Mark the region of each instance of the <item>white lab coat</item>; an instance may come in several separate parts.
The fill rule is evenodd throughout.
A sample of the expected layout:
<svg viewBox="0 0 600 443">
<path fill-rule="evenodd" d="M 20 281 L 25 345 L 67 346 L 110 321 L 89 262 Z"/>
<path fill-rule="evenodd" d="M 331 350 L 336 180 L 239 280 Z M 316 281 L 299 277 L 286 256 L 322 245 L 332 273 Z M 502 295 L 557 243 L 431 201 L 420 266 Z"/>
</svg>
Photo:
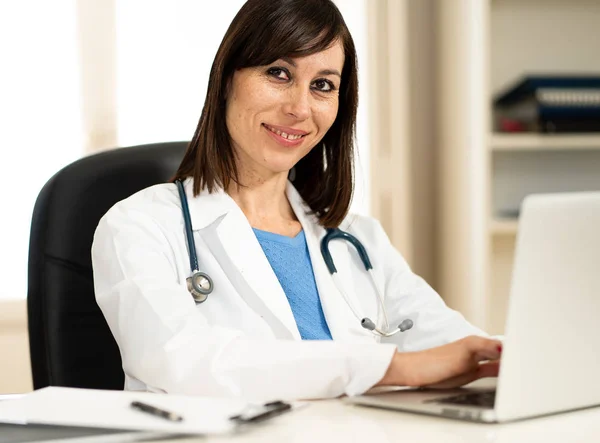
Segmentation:
<svg viewBox="0 0 600 443">
<path fill-rule="evenodd" d="M 175 184 L 162 184 L 145 189 L 116 204 L 101 220 L 95 234 L 92 253 L 96 298 L 120 349 L 125 375 L 125 389 L 213 396 L 237 396 L 255 400 L 320 398 L 359 394 L 370 388 L 383 377 L 395 350 L 412 351 L 444 344 L 472 334 L 484 334 L 455 311 L 448 308 L 434 290 L 412 272 L 403 258 L 394 248 L 378 222 L 365 216 L 348 216 L 340 227 L 356 236 L 364 245 L 373 264 L 376 282 L 384 297 L 390 324 L 395 326 L 408 317 L 414 321 L 414 328 L 387 339 L 382 339 L 363 329 L 329 274 L 320 252 L 320 239 L 326 234 L 291 183 L 287 187 L 287 197 L 304 230 L 324 314 L 334 341 L 302 341 L 287 299 L 247 219 L 234 201 L 224 192 L 192 194 L 192 180 L 185 181 L 200 269 L 213 277 L 214 290 L 205 303 L 196 305 L 186 287 L 190 267 L 180 202 Z M 345 292 L 359 314 L 382 324 L 377 299 L 368 276 L 353 247 L 346 242 L 332 241 L 329 246 Z"/>
</svg>

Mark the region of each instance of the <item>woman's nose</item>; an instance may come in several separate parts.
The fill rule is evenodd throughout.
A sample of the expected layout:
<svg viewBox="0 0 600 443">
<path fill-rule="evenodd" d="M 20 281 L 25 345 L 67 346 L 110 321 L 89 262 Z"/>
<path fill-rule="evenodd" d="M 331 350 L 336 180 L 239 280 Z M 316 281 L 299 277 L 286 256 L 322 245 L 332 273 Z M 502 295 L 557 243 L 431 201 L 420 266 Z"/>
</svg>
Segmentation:
<svg viewBox="0 0 600 443">
<path fill-rule="evenodd" d="M 297 86 L 290 89 L 284 105 L 284 112 L 288 115 L 295 117 L 297 120 L 304 121 L 311 115 L 310 94 L 310 87 L 304 88 L 306 87 Z"/>
</svg>

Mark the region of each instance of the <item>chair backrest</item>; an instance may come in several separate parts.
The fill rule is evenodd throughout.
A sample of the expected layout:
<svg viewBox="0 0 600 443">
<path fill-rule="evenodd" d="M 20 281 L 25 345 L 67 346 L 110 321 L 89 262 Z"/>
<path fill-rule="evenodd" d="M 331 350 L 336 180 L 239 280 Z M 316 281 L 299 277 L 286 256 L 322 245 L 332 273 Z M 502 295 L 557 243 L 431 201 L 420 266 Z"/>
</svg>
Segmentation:
<svg viewBox="0 0 600 443">
<path fill-rule="evenodd" d="M 123 389 L 124 378 L 119 350 L 100 310 L 95 301 L 91 261 L 91 247 L 95 230 L 101 217 L 117 202 L 148 186 L 166 182 L 173 176 L 182 158 L 188 142 L 173 142 L 116 149 L 82 158 L 67 166 L 54 175 L 41 190 L 34 207 L 29 248 L 28 277 L 28 321 L 30 352 L 34 388 L 38 389 L 49 385 L 106 389 Z"/>
</svg>

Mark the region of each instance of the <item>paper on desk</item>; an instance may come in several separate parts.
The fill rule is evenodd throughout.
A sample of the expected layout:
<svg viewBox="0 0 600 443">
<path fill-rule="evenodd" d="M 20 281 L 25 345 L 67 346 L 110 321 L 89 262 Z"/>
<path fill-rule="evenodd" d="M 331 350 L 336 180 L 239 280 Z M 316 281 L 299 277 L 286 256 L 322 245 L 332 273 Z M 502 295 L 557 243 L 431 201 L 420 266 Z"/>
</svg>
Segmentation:
<svg viewBox="0 0 600 443">
<path fill-rule="evenodd" d="M 33 392 L 17 399 L 0 402 L 0 422 L 28 424 L 46 424 L 132 430 L 162 431 L 173 433 L 208 434 L 228 433 L 236 427 L 228 418 L 241 412 L 247 405 L 245 401 L 232 399 L 183 396 L 142 392 L 112 391 L 56 387 L 48 387 Z M 141 412 L 130 407 L 131 401 L 140 401 L 179 414 L 185 418 L 182 422 L 171 422 L 165 419 Z"/>
</svg>

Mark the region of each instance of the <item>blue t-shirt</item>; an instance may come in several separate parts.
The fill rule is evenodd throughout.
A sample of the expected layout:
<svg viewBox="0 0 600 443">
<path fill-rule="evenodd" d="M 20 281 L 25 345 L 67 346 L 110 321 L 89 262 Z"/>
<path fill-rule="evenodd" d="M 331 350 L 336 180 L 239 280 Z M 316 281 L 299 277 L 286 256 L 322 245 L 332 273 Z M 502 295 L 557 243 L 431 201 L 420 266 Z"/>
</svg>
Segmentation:
<svg viewBox="0 0 600 443">
<path fill-rule="evenodd" d="M 302 339 L 307 340 L 328 340 L 332 339 L 322 308 L 314 275 L 305 236 L 303 230 L 294 238 L 252 228 L 288 299 Z"/>
</svg>

